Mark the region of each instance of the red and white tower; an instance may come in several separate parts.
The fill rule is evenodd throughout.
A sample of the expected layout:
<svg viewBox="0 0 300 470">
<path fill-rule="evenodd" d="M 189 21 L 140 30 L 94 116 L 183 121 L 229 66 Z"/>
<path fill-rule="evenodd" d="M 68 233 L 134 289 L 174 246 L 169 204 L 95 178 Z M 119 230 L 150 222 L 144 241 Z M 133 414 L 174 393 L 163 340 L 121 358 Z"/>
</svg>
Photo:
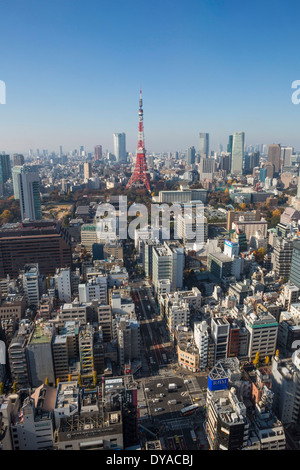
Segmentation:
<svg viewBox="0 0 300 470">
<path fill-rule="evenodd" d="M 149 173 L 147 167 L 144 144 L 143 116 L 142 99 L 142 93 L 140 89 L 139 112 L 139 125 L 138 138 L 137 155 L 135 167 L 130 179 L 127 184 L 126 188 L 133 186 L 137 186 L 144 185 L 150 193 L 150 178 Z"/>
</svg>

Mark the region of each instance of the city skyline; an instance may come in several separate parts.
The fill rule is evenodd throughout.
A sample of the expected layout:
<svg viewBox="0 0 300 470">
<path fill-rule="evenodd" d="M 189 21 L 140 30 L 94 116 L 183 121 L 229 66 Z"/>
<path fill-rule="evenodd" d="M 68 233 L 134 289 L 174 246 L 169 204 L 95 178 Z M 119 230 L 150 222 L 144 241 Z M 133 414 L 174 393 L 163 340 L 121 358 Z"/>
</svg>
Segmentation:
<svg viewBox="0 0 300 470">
<path fill-rule="evenodd" d="M 297 54 L 297 32 L 290 26 L 300 7 L 294 1 L 269 8 L 269 5 L 256 2 L 242 8 L 237 1 L 190 1 L 184 5 L 180 1 L 139 5 L 135 0 L 130 4 L 88 1 L 85 5 L 79 3 L 70 9 L 67 3 L 55 1 L 45 7 L 29 1 L 24 4 L 18 0 L 11 4 L 2 5 L 3 28 L 1 32 L 3 47 L 1 54 L 1 78 L 6 84 L 6 104 L 0 106 L 1 129 L 0 133 L 1 149 L 7 152 L 22 152 L 30 148 L 73 148 L 77 140 L 92 148 L 99 143 L 105 148 L 112 148 L 112 134 L 119 131 L 126 134 L 128 151 L 136 151 L 136 106 L 139 87 L 142 86 L 145 111 L 146 150 L 152 152 L 184 150 L 191 146 L 198 147 L 198 133 L 204 129 L 210 134 L 210 147 L 216 149 L 219 144 L 226 145 L 228 135 L 241 131 L 245 132 L 247 142 L 281 143 L 299 148 L 298 126 L 300 107 L 292 103 L 292 82 L 300 77 L 294 58 Z M 272 24 L 280 24 L 280 34 L 272 35 Z M 9 34 L 12 20 L 15 26 L 13 39 Z M 281 65 L 277 73 L 273 74 L 274 67 L 278 68 L 279 59 Z M 138 26 L 142 20 L 143 26 L 141 35 Z"/>
</svg>

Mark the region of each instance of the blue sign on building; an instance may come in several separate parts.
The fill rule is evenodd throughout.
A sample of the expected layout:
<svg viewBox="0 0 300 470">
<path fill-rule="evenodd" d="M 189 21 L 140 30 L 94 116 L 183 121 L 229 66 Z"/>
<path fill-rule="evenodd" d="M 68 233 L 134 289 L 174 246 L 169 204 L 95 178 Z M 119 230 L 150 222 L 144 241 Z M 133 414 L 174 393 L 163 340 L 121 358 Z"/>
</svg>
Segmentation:
<svg viewBox="0 0 300 470">
<path fill-rule="evenodd" d="M 211 379 L 209 376 L 208 378 L 208 387 L 210 391 L 223 390 L 227 389 L 228 387 L 228 378 L 218 379 Z"/>
</svg>

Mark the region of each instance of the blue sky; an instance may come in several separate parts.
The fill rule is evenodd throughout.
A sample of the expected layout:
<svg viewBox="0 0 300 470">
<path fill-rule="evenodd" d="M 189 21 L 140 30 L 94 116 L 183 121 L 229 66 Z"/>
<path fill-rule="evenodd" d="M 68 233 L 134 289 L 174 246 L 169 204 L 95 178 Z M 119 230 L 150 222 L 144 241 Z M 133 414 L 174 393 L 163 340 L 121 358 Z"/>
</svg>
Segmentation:
<svg viewBox="0 0 300 470">
<path fill-rule="evenodd" d="M 90 151 L 98 144 L 109 150 L 113 148 L 112 132 L 126 132 L 128 151 L 135 151 L 137 140 L 139 86 L 143 89 L 145 141 L 147 151 L 167 151 L 184 150 L 193 144 L 198 149 L 198 132 L 209 132 L 212 148 L 216 150 L 219 143 L 226 145 L 230 133 L 244 130 L 247 144 L 276 143 L 291 145 L 300 151 L 300 106 L 293 105 L 291 83 L 300 78 L 299 48 L 300 44 L 299 28 L 300 6 L 294 1 L 183 0 L 48 0 L 0 0 L 0 80 L 5 81 L 7 94 L 6 105 L 0 105 L 0 149 L 9 152 L 25 152 L 32 148 L 58 150 L 60 144 L 67 151 L 83 145 Z"/>
</svg>

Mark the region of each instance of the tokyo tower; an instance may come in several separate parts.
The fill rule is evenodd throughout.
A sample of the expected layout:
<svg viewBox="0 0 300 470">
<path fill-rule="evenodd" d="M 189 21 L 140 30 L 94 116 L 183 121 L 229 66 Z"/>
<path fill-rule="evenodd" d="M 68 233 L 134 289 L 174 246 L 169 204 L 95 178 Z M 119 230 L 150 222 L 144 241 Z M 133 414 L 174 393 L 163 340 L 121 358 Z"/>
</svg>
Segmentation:
<svg viewBox="0 0 300 470">
<path fill-rule="evenodd" d="M 126 188 L 133 186 L 137 186 L 144 185 L 150 193 L 150 177 L 148 172 L 147 167 L 144 144 L 143 116 L 142 99 L 142 93 L 140 89 L 139 110 L 139 123 L 138 138 L 137 155 L 135 167 L 130 179 L 127 184 Z"/>
</svg>

